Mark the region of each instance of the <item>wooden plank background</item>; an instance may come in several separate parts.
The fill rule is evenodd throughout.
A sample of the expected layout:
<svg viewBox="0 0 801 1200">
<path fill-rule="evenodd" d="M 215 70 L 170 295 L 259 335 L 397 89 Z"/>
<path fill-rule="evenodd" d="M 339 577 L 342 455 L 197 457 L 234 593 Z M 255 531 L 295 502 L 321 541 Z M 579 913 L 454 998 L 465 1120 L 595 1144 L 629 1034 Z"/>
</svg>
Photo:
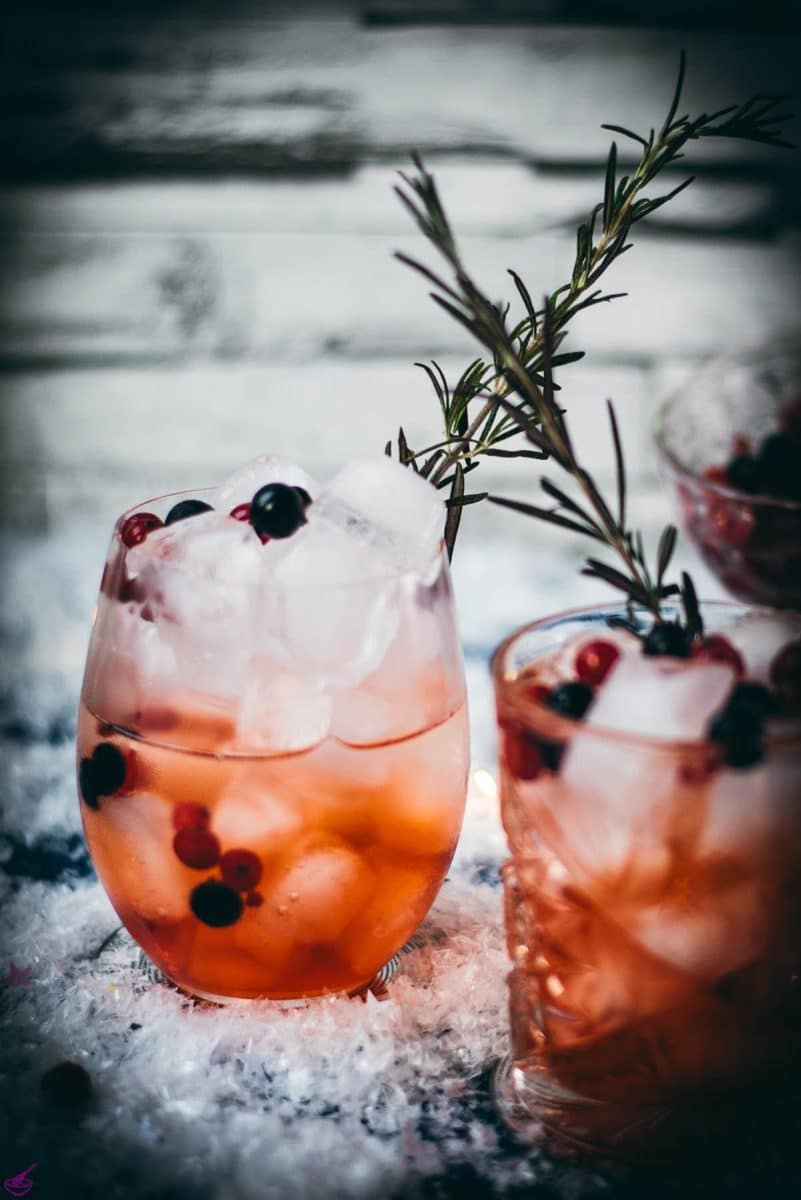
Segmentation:
<svg viewBox="0 0 801 1200">
<path fill-rule="evenodd" d="M 575 222 L 599 197 L 608 140 L 601 119 L 645 128 L 662 118 L 682 44 L 689 54 L 687 109 L 709 109 L 758 91 L 798 94 L 799 31 L 794 5 L 706 5 L 650 5 L 647 29 L 632 4 L 383 3 L 286 8 L 237 2 L 226 6 L 128 9 L 125 17 L 94 7 L 18 12 L 0 55 L 0 237 L 5 255 L 0 297 L 3 517 L 13 523 L 52 524 L 76 510 L 107 514 L 152 492 L 214 481 L 255 452 L 272 449 L 300 459 L 323 476 L 350 454 L 378 451 L 402 418 L 413 441 L 436 438 L 436 408 L 414 359 L 435 356 L 455 371 L 472 352 L 468 339 L 430 304 L 420 281 L 391 259 L 395 248 L 420 253 L 422 246 L 391 191 L 394 174 L 416 146 L 436 171 L 471 266 L 497 295 L 508 293 L 505 267 L 516 266 L 537 294 L 560 283 L 571 266 Z M 609 463 L 600 400 L 611 394 L 619 404 L 637 484 L 653 478 L 650 426 L 658 399 L 703 358 L 799 326 L 800 156 L 722 142 L 692 148 L 693 189 L 655 217 L 609 282 L 631 296 L 577 321 L 573 341 L 588 351 L 587 361 L 569 370 L 570 399 L 590 463 L 601 471 Z"/>
</svg>

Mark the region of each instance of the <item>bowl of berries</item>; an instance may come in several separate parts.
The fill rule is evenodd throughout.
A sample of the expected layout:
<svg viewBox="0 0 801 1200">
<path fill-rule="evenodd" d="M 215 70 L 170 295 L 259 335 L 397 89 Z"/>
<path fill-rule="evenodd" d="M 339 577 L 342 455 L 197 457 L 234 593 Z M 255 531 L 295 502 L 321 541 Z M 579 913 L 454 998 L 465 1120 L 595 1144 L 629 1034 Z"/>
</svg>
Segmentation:
<svg viewBox="0 0 801 1200">
<path fill-rule="evenodd" d="M 801 354 L 795 339 L 756 349 L 736 359 L 718 360 L 701 370 L 690 385 L 668 400 L 661 411 L 656 434 L 662 464 L 678 495 L 684 528 L 712 571 L 735 598 L 779 608 L 801 608 Z"/>
</svg>

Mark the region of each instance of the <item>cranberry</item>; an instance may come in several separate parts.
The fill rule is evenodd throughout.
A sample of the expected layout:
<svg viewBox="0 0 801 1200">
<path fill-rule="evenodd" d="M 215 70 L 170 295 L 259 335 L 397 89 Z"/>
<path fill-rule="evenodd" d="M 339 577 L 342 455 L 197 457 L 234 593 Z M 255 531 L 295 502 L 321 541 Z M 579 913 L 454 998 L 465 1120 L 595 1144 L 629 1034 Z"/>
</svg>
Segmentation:
<svg viewBox="0 0 801 1200">
<path fill-rule="evenodd" d="M 148 535 L 155 530 L 163 526 L 163 522 L 157 515 L 147 512 L 140 512 L 129 516 L 123 523 L 120 529 L 120 537 L 125 546 L 130 548 L 144 542 Z"/>
<path fill-rule="evenodd" d="M 706 542 L 708 539 L 719 540 L 728 545 L 740 549 L 750 541 L 756 524 L 756 520 L 753 507 L 749 504 L 737 500 L 719 499 L 710 504 L 707 519 L 708 530 L 703 537 Z"/>
<path fill-rule="evenodd" d="M 170 525 L 178 521 L 189 518 L 195 515 L 212 510 L 212 506 L 202 501 L 194 499 L 188 499 L 179 502 L 170 509 L 165 519 L 165 525 Z"/>
<path fill-rule="evenodd" d="M 770 666 L 770 677 L 771 683 L 786 707 L 792 710 L 796 710 L 801 707 L 801 642 L 795 642 L 786 646 L 777 653 Z"/>
<path fill-rule="evenodd" d="M 306 522 L 304 502 L 299 495 L 297 489 L 282 483 L 271 483 L 257 490 L 251 502 L 250 521 L 256 532 L 261 536 L 279 539 L 290 537 Z"/>
<path fill-rule="evenodd" d="M 538 743 L 521 732 L 516 730 L 506 730 L 504 737 L 504 756 L 507 767 L 513 776 L 517 779 L 525 781 L 533 780 L 540 774 L 543 764 L 542 757 Z"/>
<path fill-rule="evenodd" d="M 194 869 L 206 869 L 214 866 L 218 862 L 220 853 L 220 845 L 216 836 L 207 829 L 190 828 L 186 827 L 178 830 L 173 839 L 173 848 L 176 855 L 184 865 Z"/>
<path fill-rule="evenodd" d="M 733 668 L 739 679 L 745 674 L 745 666 L 741 655 L 728 639 L 720 635 L 710 635 L 697 642 L 693 643 L 692 650 L 693 659 L 704 661 L 728 664 Z"/>
<path fill-rule="evenodd" d="M 256 888 L 262 877 L 262 864 L 257 855 L 248 849 L 234 849 L 226 852 L 220 860 L 220 869 L 222 877 L 225 883 L 241 892 L 249 892 Z"/>
<path fill-rule="evenodd" d="M 201 830 L 209 828 L 211 815 L 207 807 L 194 803 L 181 803 L 172 811 L 172 826 L 177 830 L 190 829 Z"/>
<path fill-rule="evenodd" d="M 195 916 L 202 922 L 212 927 L 220 928 L 232 925 L 241 917 L 243 910 L 243 903 L 237 892 L 224 883 L 213 880 L 209 880 L 193 888 L 190 897 L 190 907 Z"/>
<path fill-rule="evenodd" d="M 245 898 L 245 904 L 249 907 L 260 907 L 264 902 L 264 897 L 259 891 L 250 891 Z"/>
<path fill-rule="evenodd" d="M 95 783 L 94 764 L 93 759 L 85 756 L 80 762 L 78 775 L 80 794 L 85 804 L 95 811 L 99 810 L 99 794 Z"/>
<path fill-rule="evenodd" d="M 655 624 L 644 640 L 642 646 L 642 653 L 647 656 L 667 656 L 681 659 L 690 657 L 690 639 L 686 629 L 676 622 L 661 622 Z"/>
<path fill-rule="evenodd" d="M 250 502 L 245 502 L 232 509 L 229 515 L 234 519 L 241 522 L 250 522 L 251 506 Z M 260 540 L 264 545 L 270 541 L 269 536 L 262 534 L 258 534 Z"/>
<path fill-rule="evenodd" d="M 614 643 L 600 639 L 596 639 L 583 645 L 577 654 L 575 666 L 576 673 L 580 681 L 592 687 L 596 687 L 602 683 L 617 660 L 620 656 L 620 650 Z"/>
<path fill-rule="evenodd" d="M 726 469 L 720 466 L 709 466 L 702 471 L 703 478 L 714 484 L 727 485 L 728 481 Z"/>
</svg>

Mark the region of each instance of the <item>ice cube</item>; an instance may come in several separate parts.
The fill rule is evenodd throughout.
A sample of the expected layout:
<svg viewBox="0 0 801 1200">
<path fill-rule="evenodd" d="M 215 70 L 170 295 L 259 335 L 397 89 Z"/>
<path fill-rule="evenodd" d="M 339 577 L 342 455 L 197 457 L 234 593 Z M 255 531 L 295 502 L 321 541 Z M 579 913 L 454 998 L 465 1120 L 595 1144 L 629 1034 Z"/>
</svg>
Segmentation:
<svg viewBox="0 0 801 1200">
<path fill-rule="evenodd" d="M 801 636 L 801 615 L 788 612 L 754 612 L 745 615 L 726 631 L 726 635 L 739 651 L 745 663 L 747 677 L 765 683 L 769 683 L 769 672 L 772 661 L 783 647 Z"/>
<path fill-rule="evenodd" d="M 623 655 L 611 670 L 588 712 L 586 720 L 589 725 L 649 738 L 673 740 L 693 740 L 703 737 L 708 720 L 722 705 L 734 682 L 734 671 L 728 664 L 684 661 L 649 657 L 638 653 Z M 621 749 L 618 753 L 622 759 L 628 751 Z"/>
<path fill-rule="evenodd" d="M 316 515 L 364 543 L 396 570 L 417 572 L 426 576 L 435 561 L 445 525 L 445 505 L 437 490 L 409 468 L 405 468 L 385 457 L 352 461 L 321 492 L 315 504 Z"/>
<path fill-rule="evenodd" d="M 720 770 L 715 774 L 709 792 L 705 822 L 700 836 L 699 853 L 736 858 L 755 873 L 773 864 L 773 873 L 777 873 L 782 862 L 797 854 L 795 848 L 801 844 L 801 764 L 791 754 L 774 757 L 747 770 Z"/>
<path fill-rule="evenodd" d="M 293 839 L 297 838 L 302 828 L 302 818 L 300 808 L 278 798 L 270 787 L 262 765 L 249 771 L 242 766 L 235 780 L 219 801 L 214 811 L 212 827 L 221 844 L 223 851 L 244 847 L 254 850 L 264 861 L 284 852 Z"/>
<path fill-rule="evenodd" d="M 126 908 L 131 907 L 142 920 L 158 922 L 178 921 L 189 915 L 188 896 L 197 879 L 197 874 L 181 864 L 173 850 L 174 831 L 171 820 L 171 806 L 155 794 L 136 793 L 104 799 L 99 814 L 87 814 L 87 833 L 98 870 L 113 899 Z"/>
<path fill-rule="evenodd" d="M 153 623 L 142 619 L 139 607 L 135 603 L 123 604 L 111 601 L 102 601 L 93 647 L 87 666 L 85 697 L 91 708 L 112 723 L 123 725 L 131 724 L 136 713 L 151 706 L 163 703 L 164 697 L 175 690 L 178 674 L 174 648 L 160 637 Z"/>
<path fill-rule="evenodd" d="M 287 668 L 325 686 L 345 686 L 358 682 L 378 666 L 398 626 L 397 581 L 388 575 L 386 566 L 364 541 L 328 523 L 314 514 L 315 504 L 310 511 L 309 522 L 293 536 L 291 548 L 280 561 L 266 587 L 264 636 L 267 650 Z"/>
<path fill-rule="evenodd" d="M 304 488 L 313 499 L 320 487 L 302 468 L 286 458 L 270 455 L 261 455 L 240 467 L 229 476 L 219 488 L 217 494 L 217 502 L 221 510 L 228 513 L 239 504 L 251 501 L 256 492 L 262 487 L 270 483 L 278 482 Z"/>
<path fill-rule="evenodd" d="M 331 722 L 332 702 L 330 696 L 301 675 L 287 670 L 266 657 L 253 657 L 239 704 L 236 748 L 241 751 L 294 752 L 310 748 L 322 741 L 327 733 Z"/>
<path fill-rule="evenodd" d="M 265 919 L 282 930 L 290 939 L 306 944 L 324 943 L 335 941 L 367 903 L 375 888 L 376 878 L 364 858 L 344 841 L 332 839 L 314 839 L 296 852 L 272 878 L 263 908 Z"/>
<path fill-rule="evenodd" d="M 263 574 L 262 545 L 251 527 L 218 512 L 206 512 L 158 530 L 127 554 L 128 573 L 136 579 L 143 602 L 142 612 L 148 611 L 162 644 L 173 652 L 177 665 L 180 685 L 187 691 L 233 701 L 240 693 L 247 677 L 253 634 L 259 612 Z"/>
</svg>

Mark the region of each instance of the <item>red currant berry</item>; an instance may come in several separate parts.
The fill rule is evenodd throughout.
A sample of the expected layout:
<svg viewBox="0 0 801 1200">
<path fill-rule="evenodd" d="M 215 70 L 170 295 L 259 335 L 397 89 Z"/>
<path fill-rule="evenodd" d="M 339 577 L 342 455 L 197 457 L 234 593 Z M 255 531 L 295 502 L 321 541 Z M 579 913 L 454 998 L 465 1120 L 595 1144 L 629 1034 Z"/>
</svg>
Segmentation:
<svg viewBox="0 0 801 1200">
<path fill-rule="evenodd" d="M 149 534 L 163 525 L 162 519 L 152 513 L 140 512 L 129 516 L 123 523 L 120 529 L 120 537 L 125 546 L 130 548 L 144 542 Z"/>
<path fill-rule="evenodd" d="M 772 661 L 770 668 L 770 677 L 771 683 L 787 708 L 794 710 L 801 708 L 801 641 L 787 645 L 779 651 Z"/>
<path fill-rule="evenodd" d="M 575 668 L 579 680 L 592 687 L 596 687 L 602 683 L 617 660 L 620 656 L 620 650 L 614 643 L 600 639 L 596 639 L 585 644 L 579 651 L 576 657 Z"/>
<path fill-rule="evenodd" d="M 261 879 L 263 870 L 261 862 L 257 855 L 248 849 L 233 849 L 225 853 L 220 860 L 220 869 L 222 877 L 225 883 L 241 892 L 250 892 L 256 888 Z"/>
<path fill-rule="evenodd" d="M 172 811 L 172 826 L 177 830 L 189 829 L 202 830 L 207 829 L 210 823 L 211 815 L 207 807 L 194 803 L 181 803 Z"/>
<path fill-rule="evenodd" d="M 245 902 L 246 906 L 251 907 L 260 907 L 264 902 L 264 897 L 259 891 L 251 891 L 246 895 Z"/>
<path fill-rule="evenodd" d="M 173 842 L 173 848 L 176 855 L 184 865 L 194 869 L 206 869 L 214 866 L 219 861 L 220 849 L 219 842 L 215 835 L 206 829 L 188 828 L 183 828 L 176 833 Z"/>
<path fill-rule="evenodd" d="M 527 781 L 535 779 L 540 773 L 543 766 L 542 755 L 538 744 L 521 732 L 514 730 L 506 730 L 504 737 L 504 756 L 507 768 L 516 779 Z"/>
<path fill-rule="evenodd" d="M 536 683 L 528 685 L 524 688 L 524 694 L 527 699 L 534 703 L 541 705 L 546 705 L 551 689 L 545 685 Z"/>
<path fill-rule="evenodd" d="M 232 509 L 229 515 L 234 519 L 241 522 L 246 523 L 250 523 L 251 507 L 250 502 L 244 502 Z M 263 545 L 270 541 L 270 537 L 254 529 Z"/>
<path fill-rule="evenodd" d="M 691 654 L 693 659 L 703 661 L 728 664 L 733 668 L 737 677 L 741 678 L 745 673 L 745 664 L 740 654 L 731 642 L 723 636 L 715 634 L 708 636 L 693 644 Z"/>
</svg>

